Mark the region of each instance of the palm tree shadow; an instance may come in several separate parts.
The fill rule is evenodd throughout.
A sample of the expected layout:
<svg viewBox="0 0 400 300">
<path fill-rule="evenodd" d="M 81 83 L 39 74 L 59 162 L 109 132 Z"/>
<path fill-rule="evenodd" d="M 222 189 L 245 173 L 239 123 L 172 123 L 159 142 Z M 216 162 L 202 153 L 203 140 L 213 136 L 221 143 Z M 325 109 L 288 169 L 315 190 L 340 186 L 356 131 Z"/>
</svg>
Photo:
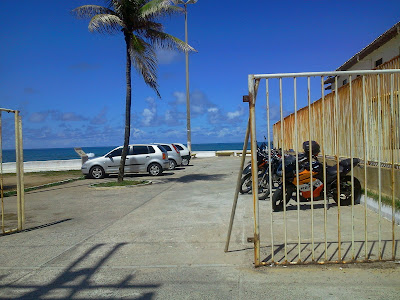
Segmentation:
<svg viewBox="0 0 400 300">
<path fill-rule="evenodd" d="M 96 257 L 96 252 L 102 248 L 105 244 L 98 244 L 93 246 L 79 257 L 59 275 L 48 283 L 34 285 L 21 283 L 0 284 L 0 289 L 9 289 L 15 292 L 22 291 L 22 295 L 14 297 L 14 299 L 36 299 L 53 298 L 55 294 L 61 292 L 64 298 L 70 299 L 76 297 L 80 293 L 84 293 L 93 292 L 100 289 L 126 294 L 137 295 L 130 298 L 123 297 L 126 299 L 152 299 L 156 292 L 148 292 L 149 289 L 156 289 L 160 287 L 160 284 L 131 284 L 135 277 L 130 274 L 115 284 L 110 284 L 104 283 L 100 284 L 96 284 L 93 278 L 99 270 L 116 252 L 127 243 L 119 243 L 98 259 L 91 267 L 78 267 L 90 257 Z M 114 297 L 108 298 L 101 297 L 101 299 L 115 299 Z M 144 290 L 138 298 L 137 294 L 142 290 Z M 10 296 L 6 299 L 13 299 Z M 3 275 L 0 279 L 5 279 Z M 24 293 L 27 289 L 30 291 Z"/>
</svg>

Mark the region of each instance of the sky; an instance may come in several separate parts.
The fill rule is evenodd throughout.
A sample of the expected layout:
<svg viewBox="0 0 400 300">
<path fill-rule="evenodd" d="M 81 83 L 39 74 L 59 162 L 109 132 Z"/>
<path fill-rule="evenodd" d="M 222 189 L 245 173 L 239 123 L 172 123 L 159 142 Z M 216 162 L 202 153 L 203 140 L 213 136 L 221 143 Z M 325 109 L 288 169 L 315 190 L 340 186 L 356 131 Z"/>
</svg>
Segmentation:
<svg viewBox="0 0 400 300">
<path fill-rule="evenodd" d="M 248 94 L 248 74 L 324 71 L 333 71 L 400 20 L 400 1 L 330 1 L 200 0 L 195 4 L 188 5 L 188 23 L 189 43 L 198 52 L 189 54 L 192 144 L 242 142 L 245 135 L 248 117 L 248 104 L 242 102 L 242 96 Z M 126 88 L 125 75 L 125 44 L 122 34 L 105 35 L 88 32 L 88 20 L 77 20 L 69 11 L 84 4 L 105 4 L 100 0 L 37 0 L 1 1 L 0 15 L 0 107 L 21 111 L 23 127 L 24 148 L 43 148 L 117 146 L 123 144 Z M 132 74 L 132 96 L 131 143 L 174 142 L 186 142 L 186 101 L 185 56 L 179 52 L 158 50 L 158 81 L 161 100 L 133 69 Z M 265 90 L 261 83 L 256 107 L 257 139 L 262 140 L 267 133 Z M 184 14 L 160 19 L 166 32 L 184 40 Z M 3 148 L 14 148 L 13 125 L 12 114 L 2 113 Z M 280 114 L 279 99 L 274 96 L 271 100 L 271 123 L 277 122 Z M 283 114 L 287 115 L 295 110 L 284 97 Z M 306 93 L 299 93 L 299 107 L 306 105 Z M 315 89 L 312 94 L 313 101 L 320 97 Z"/>
</svg>

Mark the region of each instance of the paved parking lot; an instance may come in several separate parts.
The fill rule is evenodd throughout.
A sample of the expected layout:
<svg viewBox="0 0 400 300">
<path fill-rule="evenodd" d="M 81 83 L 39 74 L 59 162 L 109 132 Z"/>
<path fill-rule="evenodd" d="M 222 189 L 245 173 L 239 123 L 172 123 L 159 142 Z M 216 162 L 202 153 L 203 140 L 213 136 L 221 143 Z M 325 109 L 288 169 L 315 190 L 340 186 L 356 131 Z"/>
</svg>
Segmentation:
<svg viewBox="0 0 400 300">
<path fill-rule="evenodd" d="M 0 299 L 207 299 L 346 299 L 351 297 L 357 299 L 399 299 L 400 265 L 392 262 L 375 264 L 279 267 L 253 268 L 253 246 L 246 241 L 253 232 L 251 196 L 240 196 L 229 253 L 223 253 L 239 164 L 239 157 L 195 158 L 190 166 L 178 169 L 155 178 L 147 175 L 136 175 L 131 177 L 152 180 L 154 184 L 138 187 L 110 188 L 93 188 L 88 186 L 94 180 L 83 180 L 43 190 L 32 191 L 26 195 L 27 230 L 19 233 L 0 237 Z M 265 211 L 269 202 L 264 200 L 260 208 Z"/>
</svg>

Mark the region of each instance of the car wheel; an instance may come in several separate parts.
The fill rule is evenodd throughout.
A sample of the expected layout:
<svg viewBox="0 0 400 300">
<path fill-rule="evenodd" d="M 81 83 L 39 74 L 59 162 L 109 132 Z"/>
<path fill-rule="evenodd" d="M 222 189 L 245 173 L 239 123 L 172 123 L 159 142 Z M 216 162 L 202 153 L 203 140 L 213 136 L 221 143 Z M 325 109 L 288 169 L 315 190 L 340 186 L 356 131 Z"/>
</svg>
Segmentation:
<svg viewBox="0 0 400 300">
<path fill-rule="evenodd" d="M 174 160 L 170 159 L 169 162 L 169 170 L 174 170 L 176 168 L 177 164 Z"/>
<path fill-rule="evenodd" d="M 94 166 L 90 169 L 89 173 L 90 177 L 94 179 L 101 179 L 105 177 L 105 173 L 103 168 L 100 166 Z"/>
<path fill-rule="evenodd" d="M 161 175 L 162 171 L 162 167 L 158 164 L 157 163 L 153 163 L 148 167 L 148 171 L 150 175 L 155 176 Z"/>
<path fill-rule="evenodd" d="M 189 164 L 189 160 L 187 158 L 183 158 L 182 161 L 182 165 L 187 166 Z"/>
</svg>

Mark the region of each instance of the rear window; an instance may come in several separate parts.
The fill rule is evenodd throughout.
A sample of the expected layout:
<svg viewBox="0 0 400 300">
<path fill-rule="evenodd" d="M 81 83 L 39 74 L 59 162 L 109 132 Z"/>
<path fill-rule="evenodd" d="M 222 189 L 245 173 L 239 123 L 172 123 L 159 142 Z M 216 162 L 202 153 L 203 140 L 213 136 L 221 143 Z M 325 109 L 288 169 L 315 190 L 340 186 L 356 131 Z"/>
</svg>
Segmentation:
<svg viewBox="0 0 400 300">
<path fill-rule="evenodd" d="M 148 150 L 147 146 L 133 146 L 133 155 L 144 154 L 148 154 Z"/>
<path fill-rule="evenodd" d="M 171 147 L 167 145 L 162 145 L 162 147 L 163 147 L 168 151 L 172 151 Z"/>
<path fill-rule="evenodd" d="M 155 153 L 155 151 L 153 147 L 154 146 L 148 146 L 149 153 Z"/>
<path fill-rule="evenodd" d="M 176 144 L 174 145 L 180 150 L 184 150 L 183 147 L 179 146 L 181 145 L 176 145 Z"/>
<path fill-rule="evenodd" d="M 163 146 L 159 145 L 156 146 L 163 152 L 167 152 L 167 151 Z"/>
</svg>

